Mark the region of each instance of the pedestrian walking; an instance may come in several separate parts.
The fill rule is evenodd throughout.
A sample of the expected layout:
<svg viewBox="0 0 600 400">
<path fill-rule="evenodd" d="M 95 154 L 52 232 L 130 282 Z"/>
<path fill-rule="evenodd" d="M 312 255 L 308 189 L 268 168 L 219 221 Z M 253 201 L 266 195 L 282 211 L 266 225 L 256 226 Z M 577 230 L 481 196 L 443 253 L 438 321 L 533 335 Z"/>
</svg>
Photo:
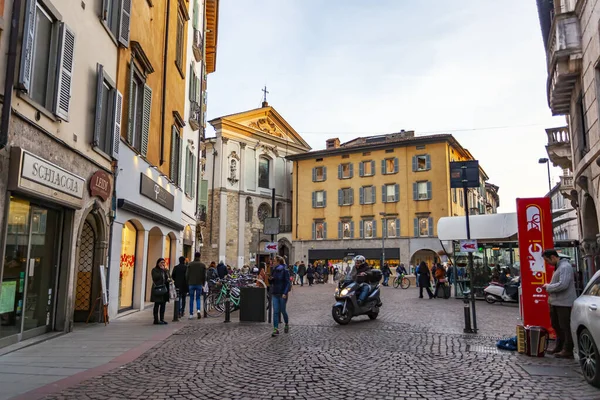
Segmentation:
<svg viewBox="0 0 600 400">
<path fill-rule="evenodd" d="M 309 264 L 308 269 L 307 267 L 306 273 L 309 284 L 309 286 L 312 286 L 313 284 L 314 279 L 315 269 L 312 265 L 313 264 Z"/>
<path fill-rule="evenodd" d="M 430 287 L 432 280 L 431 274 L 429 269 L 425 261 L 422 261 L 418 266 L 419 298 L 423 298 L 423 289 L 426 289 L 428 295 L 431 300 L 434 296 L 431 291 Z"/>
<path fill-rule="evenodd" d="M 329 275 L 329 267 L 328 265 L 324 265 L 323 268 L 323 283 L 328 283 Z"/>
<path fill-rule="evenodd" d="M 186 275 L 189 287 L 190 300 L 189 319 L 193 319 L 194 301 L 194 297 L 196 302 L 197 318 L 201 320 L 201 299 L 203 292 L 203 287 L 206 282 L 207 272 L 206 265 L 200 261 L 201 253 L 199 252 L 195 252 L 194 259 L 188 266 Z"/>
<path fill-rule="evenodd" d="M 151 302 L 154 302 L 153 315 L 155 325 L 167 325 L 167 323 L 164 319 L 165 314 L 166 304 L 169 300 L 169 286 L 171 279 L 169 275 L 165 260 L 164 258 L 159 258 L 156 263 L 156 265 L 151 272 L 152 281 L 153 281 L 151 292 Z"/>
<path fill-rule="evenodd" d="M 299 278 L 298 274 L 299 262 L 296 262 L 293 267 L 293 284 L 295 285 L 299 284 Z"/>
<path fill-rule="evenodd" d="M 382 268 L 383 282 L 383 286 L 389 286 L 389 284 L 388 284 L 391 273 L 391 271 L 387 263 L 384 263 Z"/>
<path fill-rule="evenodd" d="M 286 309 L 286 305 L 290 288 L 291 289 L 289 272 L 285 264 L 285 260 L 280 256 L 276 256 L 277 266 L 271 270 L 271 275 L 269 278 L 273 308 L 273 330 L 272 337 L 279 335 L 279 330 L 280 314 L 282 315 L 285 324 L 284 329 L 284 333 L 289 333 L 289 319 Z"/>
<path fill-rule="evenodd" d="M 550 283 L 543 285 L 548 293 L 549 297 L 551 324 L 556 333 L 556 344 L 554 348 L 547 351 L 549 354 L 553 354 L 557 358 L 573 358 L 573 340 L 570 325 L 571 312 L 572 306 L 577 297 L 574 282 L 574 276 L 573 269 L 569 261 L 565 259 L 560 259 L 556 250 L 552 249 L 548 249 L 543 252 L 543 258 L 547 263 L 556 267 Z"/>
<path fill-rule="evenodd" d="M 227 267 L 223 261 L 220 261 L 216 268 L 219 279 L 224 279 L 229 273 L 229 271 Z"/>
<path fill-rule="evenodd" d="M 186 298 L 188 291 L 188 285 L 186 277 L 187 267 L 186 262 L 186 258 L 182 256 L 183 257 L 179 257 L 179 264 L 175 266 L 171 275 L 179 295 L 179 316 L 181 319 L 185 314 L 185 310 Z"/>
<path fill-rule="evenodd" d="M 416 280 L 416 286 L 418 287 L 420 286 L 419 271 L 419 265 L 418 265 L 414 268 Z"/>
<path fill-rule="evenodd" d="M 438 290 L 441 286 L 442 290 L 442 298 L 445 294 L 443 293 L 446 282 L 446 273 L 443 267 L 444 266 L 439 265 L 438 266 L 435 271 L 435 281 L 436 283 L 434 293 L 434 297 L 437 298 L 438 296 Z"/>
<path fill-rule="evenodd" d="M 305 263 L 302 261 L 299 266 L 298 269 L 298 273 L 300 280 L 300 285 L 303 286 L 304 282 L 304 276 L 306 275 L 307 271 L 307 269 Z"/>
</svg>

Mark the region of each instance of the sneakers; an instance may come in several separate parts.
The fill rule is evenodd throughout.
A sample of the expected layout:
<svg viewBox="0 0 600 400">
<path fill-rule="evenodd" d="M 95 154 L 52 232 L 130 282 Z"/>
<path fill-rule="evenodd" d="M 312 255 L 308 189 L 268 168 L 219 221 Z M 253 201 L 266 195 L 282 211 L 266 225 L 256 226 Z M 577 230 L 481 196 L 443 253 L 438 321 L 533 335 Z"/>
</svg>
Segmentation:
<svg viewBox="0 0 600 400">
<path fill-rule="evenodd" d="M 195 318 L 194 317 L 191 313 L 189 316 L 190 321 L 191 320 Z"/>
<path fill-rule="evenodd" d="M 197 318 L 200 319 L 201 319 L 201 312 L 199 309 L 197 312 Z"/>
<path fill-rule="evenodd" d="M 278 329 L 274 329 L 272 333 L 271 337 L 275 337 L 279 335 L 279 331 Z"/>
<path fill-rule="evenodd" d="M 289 333 L 289 325 L 286 324 L 284 328 L 284 333 Z"/>
</svg>

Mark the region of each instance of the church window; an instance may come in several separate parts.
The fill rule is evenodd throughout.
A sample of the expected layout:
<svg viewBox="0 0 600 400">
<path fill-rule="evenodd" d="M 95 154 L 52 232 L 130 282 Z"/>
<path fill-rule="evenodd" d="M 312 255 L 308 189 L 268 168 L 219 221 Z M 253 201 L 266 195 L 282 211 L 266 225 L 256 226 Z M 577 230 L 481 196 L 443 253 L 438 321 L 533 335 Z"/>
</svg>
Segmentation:
<svg viewBox="0 0 600 400">
<path fill-rule="evenodd" d="M 266 218 L 271 216 L 271 208 L 268 204 L 264 203 L 263 203 L 259 206 L 258 211 L 258 217 L 261 222 L 263 222 Z"/>
<path fill-rule="evenodd" d="M 259 160 L 259 172 L 258 170 L 259 179 L 258 184 L 260 188 L 270 188 L 269 180 L 270 168 L 270 161 L 268 158 L 262 157 Z"/>
<path fill-rule="evenodd" d="M 245 221 L 248 222 L 252 222 L 253 214 L 253 205 L 252 198 L 248 197 L 246 198 L 245 211 Z"/>
</svg>

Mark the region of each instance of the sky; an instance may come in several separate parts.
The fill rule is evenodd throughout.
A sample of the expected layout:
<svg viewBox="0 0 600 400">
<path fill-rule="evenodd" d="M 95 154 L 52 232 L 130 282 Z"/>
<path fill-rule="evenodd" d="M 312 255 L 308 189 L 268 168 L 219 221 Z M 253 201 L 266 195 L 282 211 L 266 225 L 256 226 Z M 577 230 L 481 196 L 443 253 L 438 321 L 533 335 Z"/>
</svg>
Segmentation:
<svg viewBox="0 0 600 400">
<path fill-rule="evenodd" d="M 500 186 L 500 212 L 515 212 L 515 198 L 542 197 L 548 192 L 547 167 L 538 163 L 539 158 L 546 157 L 546 128 L 566 125 L 563 117 L 553 117 L 547 105 L 546 91 L 547 69 L 535 0 L 463 0 L 459 1 L 435 0 L 220 0 L 216 72 L 208 77 L 208 119 L 260 107 L 264 85 L 269 89 L 268 101 L 315 150 L 323 149 L 327 138 L 339 137 L 343 143 L 357 137 L 415 129 L 417 135 L 450 133 L 479 160 L 491 183 Z M 563 172 L 560 168 L 551 168 L 551 178 L 553 186 Z M 207 136 L 214 136 L 214 130 L 209 126 Z"/>
</svg>

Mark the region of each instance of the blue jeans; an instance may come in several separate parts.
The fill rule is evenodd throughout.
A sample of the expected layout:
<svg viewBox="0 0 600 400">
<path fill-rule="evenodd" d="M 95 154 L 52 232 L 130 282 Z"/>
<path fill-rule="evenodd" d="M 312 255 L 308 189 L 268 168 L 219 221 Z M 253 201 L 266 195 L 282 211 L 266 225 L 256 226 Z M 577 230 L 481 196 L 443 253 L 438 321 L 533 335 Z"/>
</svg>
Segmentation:
<svg viewBox="0 0 600 400">
<path fill-rule="evenodd" d="M 180 315 L 182 315 L 185 313 L 185 309 L 186 295 L 184 290 L 178 290 L 179 296 Z"/>
<path fill-rule="evenodd" d="M 273 315 L 273 319 L 274 329 L 278 329 L 279 324 L 280 320 L 280 313 L 283 314 L 283 319 L 286 325 L 289 323 L 288 316 L 286 309 L 287 298 L 286 300 L 281 295 L 272 295 L 273 309 L 274 314 Z"/>
<path fill-rule="evenodd" d="M 301 285 L 302 287 L 304 283 L 304 275 L 300 275 L 300 279 Z"/>
<path fill-rule="evenodd" d="M 385 275 L 384 278 L 383 285 L 387 286 L 389 281 L 390 276 L 389 275 Z"/>
<path fill-rule="evenodd" d="M 365 284 L 358 290 L 360 290 L 358 298 L 359 302 L 364 303 L 364 302 L 366 299 L 370 290 L 370 286 Z"/>
<path fill-rule="evenodd" d="M 189 314 L 193 316 L 194 301 L 194 297 L 196 297 L 196 307 L 198 312 L 202 311 L 201 310 L 202 285 L 190 285 L 189 287 L 190 303 L 190 307 Z"/>
</svg>

